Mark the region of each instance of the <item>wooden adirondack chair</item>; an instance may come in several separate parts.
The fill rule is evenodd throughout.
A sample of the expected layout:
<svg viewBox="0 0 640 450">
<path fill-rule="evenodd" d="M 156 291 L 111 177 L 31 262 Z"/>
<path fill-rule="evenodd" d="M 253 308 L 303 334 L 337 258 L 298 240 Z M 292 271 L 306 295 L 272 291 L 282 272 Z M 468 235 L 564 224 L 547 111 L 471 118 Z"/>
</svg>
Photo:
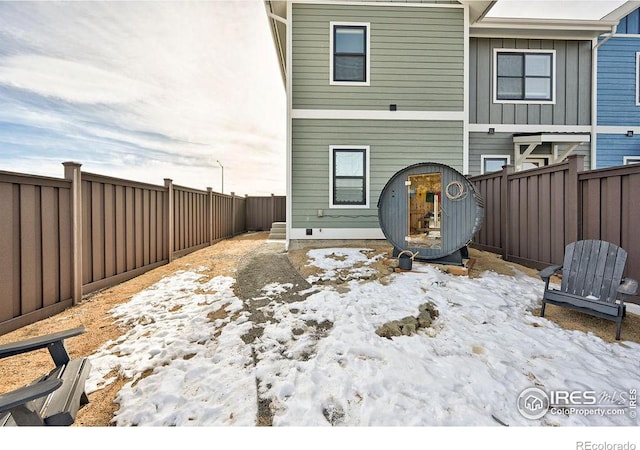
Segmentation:
<svg viewBox="0 0 640 450">
<path fill-rule="evenodd" d="M 597 240 L 583 240 L 568 244 L 565 249 L 563 266 L 551 266 L 539 272 L 539 276 L 545 281 L 545 289 L 542 301 L 541 317 L 544 317 L 546 302 L 617 322 L 616 340 L 620 339 L 623 318 L 625 314 L 625 307 L 624 302 L 627 297 L 636 293 L 638 285 L 637 281 L 630 278 L 623 279 L 623 273 L 628 253 L 623 249 L 608 242 Z M 560 290 L 549 289 L 549 278 L 558 271 L 562 271 L 562 281 Z"/>
</svg>

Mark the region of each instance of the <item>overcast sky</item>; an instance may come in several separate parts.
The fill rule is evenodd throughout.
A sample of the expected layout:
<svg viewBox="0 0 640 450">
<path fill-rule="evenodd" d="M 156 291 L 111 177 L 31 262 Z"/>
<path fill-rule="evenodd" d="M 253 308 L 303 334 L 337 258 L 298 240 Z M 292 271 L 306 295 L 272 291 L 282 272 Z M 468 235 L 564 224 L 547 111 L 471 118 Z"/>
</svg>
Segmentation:
<svg viewBox="0 0 640 450">
<path fill-rule="evenodd" d="M 493 7 L 487 17 L 521 17 L 544 18 L 565 19 L 596 20 L 605 16 L 613 10 L 625 3 L 626 0 L 593 0 L 589 1 L 577 0 L 550 1 L 544 0 L 499 0 L 497 4 Z"/>
<path fill-rule="evenodd" d="M 224 166 L 224 191 L 245 194 L 285 194 L 285 151 L 286 105 L 284 88 L 262 1 L 158 2 L 0 2 L 0 169 L 61 177 L 63 172 L 62 161 L 73 160 L 82 163 L 84 171 L 162 184 L 164 178 L 174 178 L 174 183 L 199 188 L 211 187 L 221 191 L 222 171 L 217 160 Z"/>
<path fill-rule="evenodd" d="M 224 167 L 224 191 L 252 195 L 285 194 L 286 96 L 262 0 L 212 1 L 180 2 L 5 2 L 0 2 L 0 170 L 62 177 L 62 161 L 80 161 L 85 171 L 160 184 L 169 177 L 177 184 L 203 189 L 208 186 L 222 190 L 222 172 L 218 159 Z M 622 1 L 581 2 L 501 1 L 491 15 L 572 15 L 599 18 Z"/>
</svg>

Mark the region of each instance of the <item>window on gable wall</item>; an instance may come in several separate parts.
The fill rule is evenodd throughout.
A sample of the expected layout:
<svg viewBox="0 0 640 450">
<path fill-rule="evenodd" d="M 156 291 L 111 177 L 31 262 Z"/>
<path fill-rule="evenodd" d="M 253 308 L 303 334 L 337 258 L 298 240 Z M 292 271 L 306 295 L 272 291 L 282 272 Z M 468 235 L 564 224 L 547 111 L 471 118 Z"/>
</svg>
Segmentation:
<svg viewBox="0 0 640 450">
<path fill-rule="evenodd" d="M 545 52 L 517 51 L 507 50 L 509 51 L 495 51 L 495 70 L 496 74 L 495 85 L 495 101 L 554 102 L 554 55 L 553 51 Z"/>
<path fill-rule="evenodd" d="M 353 83 L 362 84 L 368 84 L 369 78 L 369 41 L 368 24 L 339 24 L 331 23 L 332 50 L 331 81 L 334 84 L 349 84 Z"/>
</svg>

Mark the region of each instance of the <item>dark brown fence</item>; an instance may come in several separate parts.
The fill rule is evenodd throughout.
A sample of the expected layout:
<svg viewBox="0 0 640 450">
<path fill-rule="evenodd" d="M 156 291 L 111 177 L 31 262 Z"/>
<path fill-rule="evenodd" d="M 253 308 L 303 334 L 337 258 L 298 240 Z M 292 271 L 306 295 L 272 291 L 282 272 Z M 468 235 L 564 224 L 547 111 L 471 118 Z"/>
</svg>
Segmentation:
<svg viewBox="0 0 640 450">
<path fill-rule="evenodd" d="M 503 171 L 470 178 L 480 192 L 485 204 L 485 218 L 483 226 L 474 239 L 474 247 L 504 255 L 503 259 L 536 268 L 542 268 L 551 264 L 562 264 L 564 248 L 568 243 L 581 239 L 599 239 L 611 242 L 624 248 L 629 254 L 626 270 L 626 275 L 640 280 L 640 239 L 633 235 L 633 226 L 640 223 L 640 165 L 632 165 L 589 171 L 578 171 L 583 167 L 583 155 L 573 155 L 564 163 L 515 173 L 512 166 L 505 166 Z"/>
<path fill-rule="evenodd" d="M 262 205 L 274 202 L 274 197 L 241 197 L 216 193 L 210 189 L 203 191 L 175 185 L 169 179 L 161 186 L 82 172 L 78 163 L 65 163 L 65 179 L 34 176 L 0 171 L 0 203 L 4 211 L 0 215 L 0 285 L 2 289 L 0 300 L 0 335 L 55 314 L 78 302 L 84 294 L 122 282 L 191 252 L 248 230 L 248 222 L 265 224 L 274 217 L 272 211 Z M 276 218 L 284 221 L 284 214 Z"/>
<path fill-rule="evenodd" d="M 11 327 L 7 329 L 0 327 L 0 331 L 4 332 L 23 326 L 59 312 L 72 305 L 72 285 L 73 279 L 71 246 L 72 242 L 71 201 L 71 181 L 9 173 L 0 173 L 0 203 L 2 210 L 0 217 L 0 285 L 2 289 L 0 305 L 0 323 L 11 321 Z"/>
<path fill-rule="evenodd" d="M 286 196 L 276 196 L 272 195 L 269 197 L 246 197 L 246 212 L 247 230 L 254 231 L 269 230 L 274 222 L 286 222 Z"/>
</svg>

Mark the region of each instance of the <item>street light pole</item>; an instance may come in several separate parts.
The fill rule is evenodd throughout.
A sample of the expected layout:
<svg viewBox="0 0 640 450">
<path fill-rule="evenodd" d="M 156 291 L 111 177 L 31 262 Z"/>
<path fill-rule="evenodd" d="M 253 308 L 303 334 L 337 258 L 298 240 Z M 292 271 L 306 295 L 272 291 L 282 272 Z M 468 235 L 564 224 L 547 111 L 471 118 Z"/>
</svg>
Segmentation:
<svg viewBox="0 0 640 450">
<path fill-rule="evenodd" d="M 221 188 L 222 192 L 220 193 L 224 194 L 224 167 L 220 162 L 219 160 L 216 160 L 219 165 L 220 165 L 221 169 Z"/>
</svg>

